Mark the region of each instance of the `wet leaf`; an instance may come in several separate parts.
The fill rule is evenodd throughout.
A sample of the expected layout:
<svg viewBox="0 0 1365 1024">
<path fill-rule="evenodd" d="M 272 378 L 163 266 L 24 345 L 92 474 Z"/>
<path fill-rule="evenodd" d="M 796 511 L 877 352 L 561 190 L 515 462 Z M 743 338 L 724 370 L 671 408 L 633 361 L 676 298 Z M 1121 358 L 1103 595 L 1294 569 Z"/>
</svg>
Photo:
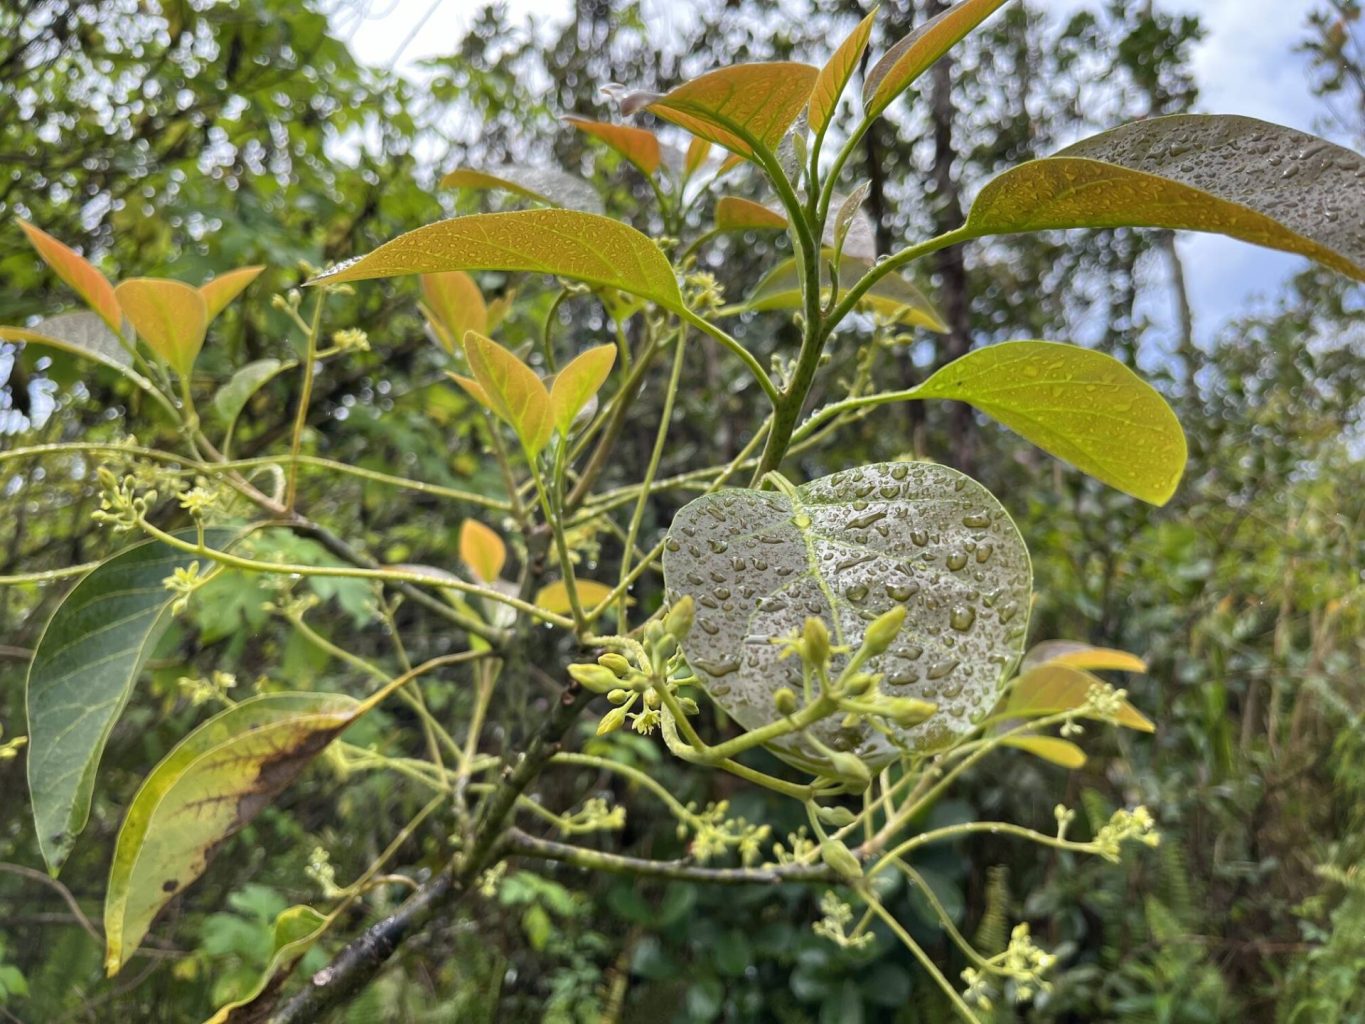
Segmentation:
<svg viewBox="0 0 1365 1024">
<path fill-rule="evenodd" d="M 714 212 L 715 227 L 727 231 L 760 230 L 785 230 L 788 224 L 786 216 L 760 203 L 742 197 L 732 196 L 724 196 L 717 200 Z"/>
<path fill-rule="evenodd" d="M 681 311 L 683 304 L 677 281 L 665 256 L 649 238 L 623 223 L 604 217 L 568 210 L 530 210 L 454 218 L 408 232 L 364 256 L 342 264 L 317 276 L 312 283 L 333 283 L 445 271 L 480 269 L 545 273 L 614 288 L 645 298 L 673 311 Z"/>
<path fill-rule="evenodd" d="M 276 917 L 273 928 L 271 957 L 259 978 L 244 995 L 218 1009 L 204 1024 L 248 1024 L 252 1019 L 252 1014 L 236 1012 L 248 1009 L 269 988 L 282 982 L 324 933 L 331 921 L 330 917 L 306 905 L 295 905 L 284 910 Z"/>
<path fill-rule="evenodd" d="M 40 321 L 34 328 L 0 327 L 0 340 L 19 342 L 54 348 L 106 365 L 126 375 L 131 372 L 132 355 L 130 351 L 109 328 L 105 321 L 93 312 L 80 311 L 56 315 Z"/>
<path fill-rule="evenodd" d="M 1052 736 L 1021 736 L 1008 738 L 1002 741 L 1004 745 L 1023 750 L 1041 759 L 1068 769 L 1078 769 L 1084 766 L 1087 758 L 1084 750 L 1070 741 Z"/>
<path fill-rule="evenodd" d="M 616 346 L 605 344 L 587 350 L 575 358 L 556 375 L 550 390 L 550 400 L 554 422 L 566 438 L 577 415 L 597 393 L 608 378 L 616 357 Z"/>
<path fill-rule="evenodd" d="M 194 557 L 153 540 L 124 549 L 85 575 L 56 609 L 40 637 L 30 665 L 26 685 L 29 739 L 28 778 L 38 846 L 51 873 L 57 873 L 87 820 L 98 764 L 109 736 L 151 652 L 169 624 L 172 595 L 162 582 L 176 570 L 194 561 Z M 227 533 L 211 532 L 208 543 L 216 548 L 227 541 Z"/>
<path fill-rule="evenodd" d="M 875 257 L 874 229 L 871 220 L 858 206 L 861 202 L 856 190 L 854 196 L 842 197 L 836 193 L 832 198 L 839 203 L 838 214 L 826 224 L 823 236 L 823 245 L 832 251 L 836 247 L 840 231 L 845 232 L 844 255 L 862 261 L 870 266 Z M 722 230 L 785 230 L 789 224 L 786 215 L 781 211 L 742 197 L 726 196 L 717 201 L 714 214 L 716 227 Z M 865 185 L 860 192 L 865 195 Z"/>
<path fill-rule="evenodd" d="M 476 380 L 491 410 L 512 428 L 530 456 L 537 455 L 549 439 L 554 425 L 551 413 L 550 396 L 544 384 L 536 374 L 512 353 L 495 342 L 471 331 L 464 338 L 465 355 Z"/>
<path fill-rule="evenodd" d="M 123 315 L 113 287 L 105 276 L 88 261 L 73 250 L 47 233 L 23 220 L 18 220 L 20 228 L 43 260 L 115 334 L 121 333 Z"/>
<path fill-rule="evenodd" d="M 863 89 L 864 108 L 867 116 L 876 116 L 909 87 L 944 54 L 1005 2 L 1005 0 L 963 0 L 917 28 L 896 44 L 874 65 L 865 78 Z"/>
<path fill-rule="evenodd" d="M 603 201 L 591 184 L 575 175 L 555 168 L 529 168 L 516 165 L 504 165 L 494 169 L 462 168 L 446 174 L 440 181 L 441 187 L 480 190 L 507 191 L 553 206 L 596 214 L 603 213 Z"/>
<path fill-rule="evenodd" d="M 572 609 L 565 583 L 561 580 L 542 587 L 537 593 L 533 602 L 536 606 L 555 613 L 567 615 L 571 613 Z M 613 588 L 592 580 L 578 578 L 574 582 L 581 605 L 585 611 L 601 603 L 611 594 Z"/>
<path fill-rule="evenodd" d="M 200 286 L 199 291 L 205 302 L 207 318 L 210 322 L 253 282 L 266 267 L 257 265 L 240 268 L 220 275 L 211 279 Z"/>
<path fill-rule="evenodd" d="M 884 673 L 883 693 L 935 702 L 939 710 L 921 725 L 892 729 L 897 743 L 916 750 L 937 749 L 974 728 L 977 720 L 995 704 L 1002 682 L 1022 654 L 1031 594 L 1031 569 L 1023 541 L 1006 512 L 984 487 L 951 469 L 930 463 L 888 463 L 847 470 L 799 487 L 797 507 L 783 494 L 730 488 L 694 500 L 676 515 L 666 539 L 663 566 L 669 602 L 691 595 L 696 604 L 696 621 L 682 646 L 690 665 L 715 702 L 747 730 L 775 720 L 773 693 L 783 686 L 802 693 L 802 667 L 771 640 L 792 635 L 813 615 L 827 623 L 835 645 L 859 646 L 868 622 L 900 603 L 908 618 L 894 644 L 867 664 L 868 671 Z M 885 736 L 867 726 L 845 731 L 837 717 L 816 726 L 816 735 L 831 747 L 852 751 L 873 769 L 890 762 L 898 752 Z M 822 756 L 796 736 L 775 743 L 775 752 L 799 765 L 823 765 Z M 846 656 L 836 654 L 832 671 L 838 672 Z"/>
<path fill-rule="evenodd" d="M 875 229 L 870 218 L 861 208 L 870 190 L 871 182 L 864 182 L 840 202 L 831 228 L 827 226 L 825 243 L 847 255 L 871 261 L 876 259 Z"/>
<path fill-rule="evenodd" d="M 998 712 L 999 717 L 1036 717 L 1070 711 L 1084 707 L 1092 686 L 1104 686 L 1103 681 L 1087 672 L 1055 662 L 1028 669 L 1013 682 L 1008 696 Z M 1155 725 L 1128 701 L 1124 701 L 1116 721 L 1119 725 L 1139 731 L 1155 732 Z"/>
<path fill-rule="evenodd" d="M 1262 246 L 1302 254 L 1357 280 L 1365 278 L 1365 157 L 1306 133 L 1246 117 L 1221 115 L 1174 115 L 1129 124 L 1078 143 L 1054 155 L 1017 166 L 986 185 L 972 207 L 967 227 L 976 236 L 1065 228 L 1157 227 L 1218 233 Z"/>
<path fill-rule="evenodd" d="M 205 339 L 208 317 L 206 300 L 198 289 L 177 281 L 164 279 L 137 278 L 121 282 L 114 291 L 124 314 L 142 339 L 163 360 L 183 376 L 188 376 Z"/>
<path fill-rule="evenodd" d="M 790 62 L 741 64 L 712 71 L 644 104 L 646 109 L 700 137 L 744 156 L 752 155 L 755 144 L 773 151 L 806 106 L 818 72 L 813 66 Z"/>
<path fill-rule="evenodd" d="M 471 330 L 484 335 L 489 329 L 488 310 L 481 291 L 472 277 L 462 270 L 421 275 L 423 310 L 443 347 L 453 353 L 466 332 Z"/>
<path fill-rule="evenodd" d="M 1038 643 L 1027 652 L 1021 665 L 1024 670 L 1046 664 L 1055 664 L 1083 670 L 1111 670 L 1146 674 L 1148 666 L 1144 660 L 1130 653 L 1114 649 L 1097 647 L 1077 641 L 1054 640 Z"/>
<path fill-rule="evenodd" d="M 1175 415 L 1161 395 L 1119 361 L 1101 352 L 1065 344 L 1040 341 L 1021 341 L 994 345 L 973 351 L 940 369 L 916 389 L 916 396 L 955 399 L 971 404 L 1041 448 L 1111 486 L 1154 505 L 1164 505 L 1174 493 L 1187 461 L 1186 439 Z"/>
<path fill-rule="evenodd" d="M 661 150 L 657 137 L 649 131 L 629 126 L 595 121 L 570 114 L 562 119 L 571 126 L 603 142 L 619 153 L 647 175 L 655 174 L 661 163 Z"/>
<path fill-rule="evenodd" d="M 873 24 L 878 8 L 874 8 L 847 37 L 820 71 L 813 88 L 808 107 L 808 119 L 811 130 L 817 134 L 829 123 L 844 89 L 861 59 L 869 40 Z"/>
<path fill-rule="evenodd" d="M 462 524 L 459 536 L 459 546 L 460 558 L 478 580 L 484 582 L 491 582 L 499 578 L 507 557 L 506 545 L 496 532 L 478 520 L 466 519 Z"/>
<path fill-rule="evenodd" d="M 140 944 L 154 918 L 174 896 L 199 877 L 222 842 L 252 820 L 354 719 L 362 705 L 345 695 L 320 693 L 277 693 L 253 697 L 214 716 L 186 736 L 149 774 L 131 803 L 118 836 L 105 900 L 106 970 L 111 976 L 117 973 Z"/>
<path fill-rule="evenodd" d="M 859 308 L 873 311 L 888 318 L 941 333 L 946 333 L 948 329 L 933 303 L 909 280 L 896 272 L 891 272 L 879 279 L 859 302 Z M 797 262 L 789 258 L 775 267 L 758 283 L 745 305 L 752 310 L 779 310 L 800 308 L 804 301 Z M 840 296 L 846 295 L 848 288 L 870 270 L 871 263 L 846 255 L 840 261 Z M 822 265 L 823 293 L 829 290 L 828 267 Z M 826 249 L 826 254 L 832 258 L 832 252 Z"/>
</svg>

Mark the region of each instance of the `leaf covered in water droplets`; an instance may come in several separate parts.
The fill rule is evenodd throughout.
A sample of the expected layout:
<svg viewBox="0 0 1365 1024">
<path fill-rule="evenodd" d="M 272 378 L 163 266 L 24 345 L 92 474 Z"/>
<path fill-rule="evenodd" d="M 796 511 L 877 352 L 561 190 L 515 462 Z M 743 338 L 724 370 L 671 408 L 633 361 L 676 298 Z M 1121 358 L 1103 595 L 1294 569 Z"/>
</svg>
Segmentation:
<svg viewBox="0 0 1365 1024">
<path fill-rule="evenodd" d="M 1003 680 L 1022 654 L 1031 592 L 1031 569 L 1026 547 L 1008 513 L 983 486 L 951 469 L 930 463 L 886 463 L 849 470 L 798 487 L 796 504 L 780 493 L 729 488 L 694 500 L 676 515 L 666 540 L 663 567 L 670 602 L 691 595 L 696 605 L 696 620 L 683 646 L 690 665 L 715 701 L 742 726 L 753 730 L 777 718 L 772 694 L 784 686 L 802 692 L 802 665 L 772 640 L 798 632 L 809 615 L 826 621 L 835 644 L 858 648 L 868 623 L 898 603 L 909 613 L 895 643 L 868 663 L 868 670 L 884 674 L 883 693 L 935 702 L 939 710 L 925 722 L 908 728 L 891 727 L 896 743 L 917 750 L 940 748 L 965 733 L 994 705 Z M 813 727 L 818 738 L 833 748 L 852 751 L 874 768 L 896 757 L 895 744 L 866 725 L 844 730 L 838 715 Z M 798 764 L 821 765 L 821 756 L 797 734 L 775 742 L 774 751 Z M 832 673 L 840 671 L 845 655 L 835 654 Z"/>
<path fill-rule="evenodd" d="M 602 199 L 590 183 L 577 176 L 555 168 L 531 168 L 514 165 L 505 165 L 494 168 L 461 168 L 447 173 L 440 181 L 441 187 L 510 192 L 548 205 L 598 214 L 604 210 Z"/>
<path fill-rule="evenodd" d="M 1301 254 L 1358 280 L 1365 280 L 1365 157 L 1306 133 L 1246 117 L 1226 115 L 1176 115 L 1131 123 L 1082 141 L 1054 155 L 1018 165 L 987 184 L 974 203 L 966 227 L 975 236 L 1065 228 L 1155 227 L 1218 233 L 1263 246 Z"/>
</svg>

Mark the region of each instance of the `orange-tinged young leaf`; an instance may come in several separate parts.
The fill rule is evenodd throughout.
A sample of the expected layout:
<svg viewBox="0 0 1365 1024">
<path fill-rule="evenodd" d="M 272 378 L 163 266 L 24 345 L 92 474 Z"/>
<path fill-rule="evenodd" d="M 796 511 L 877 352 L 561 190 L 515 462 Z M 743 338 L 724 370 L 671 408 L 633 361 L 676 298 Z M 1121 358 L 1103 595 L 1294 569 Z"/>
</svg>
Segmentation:
<svg viewBox="0 0 1365 1024">
<path fill-rule="evenodd" d="M 867 74 L 863 88 L 864 109 L 867 115 L 876 116 L 952 47 L 1003 4 L 1006 0 L 963 0 L 913 31 L 889 50 Z"/>
<path fill-rule="evenodd" d="M 200 286 L 199 291 L 205 302 L 207 317 L 210 322 L 230 303 L 247 288 L 266 267 L 257 265 L 240 268 L 227 272 L 211 279 Z"/>
<path fill-rule="evenodd" d="M 705 139 L 694 136 L 689 143 L 684 162 L 684 177 L 689 178 L 704 164 L 710 152 L 712 144 Z"/>
<path fill-rule="evenodd" d="M 542 587 L 537 593 L 533 603 L 538 607 L 559 614 L 570 614 L 572 610 L 565 583 L 561 580 Z M 612 588 L 595 581 L 583 579 L 575 579 L 575 586 L 581 605 L 586 610 L 599 604 L 610 595 Z"/>
<path fill-rule="evenodd" d="M 832 117 L 842 93 L 859 62 L 868 44 L 877 8 L 874 8 L 848 36 L 820 71 L 814 86 L 809 103 L 808 119 L 811 130 L 817 134 L 824 129 Z"/>
<path fill-rule="evenodd" d="M 989 346 L 972 352 L 940 369 L 915 390 L 915 397 L 954 399 L 972 404 L 1039 447 L 1109 485 L 1149 503 L 1163 506 L 1173 495 L 1187 462 L 1187 444 L 1178 420 L 1163 397 L 1125 365 L 1105 353 L 1055 342 L 1019 341 Z"/>
<path fill-rule="evenodd" d="M 544 447 L 553 430 L 549 393 L 540 378 L 513 354 L 495 342 L 471 331 L 464 337 L 464 349 L 467 360 L 494 413 L 511 426 L 529 455 L 533 457 Z"/>
<path fill-rule="evenodd" d="M 985 186 L 972 207 L 966 226 L 974 237 L 1059 228 L 1155 227 L 1218 233 L 1266 247 L 1298 253 L 1357 280 L 1365 281 L 1365 157 L 1306 133 L 1246 117 L 1225 115 L 1176 115 L 1131 123 L 1082 141 L 1054 155 L 1016 166 Z"/>
<path fill-rule="evenodd" d="M 1026 669 L 1045 664 L 1055 664 L 1083 670 L 1108 670 L 1147 673 L 1147 662 L 1135 655 L 1119 650 L 1097 647 L 1075 641 L 1054 640 L 1038 643 L 1025 654 L 1021 667 Z"/>
<path fill-rule="evenodd" d="M 333 283 L 445 271 L 480 269 L 545 273 L 615 288 L 652 301 L 677 313 L 685 307 L 670 263 L 653 241 L 633 228 L 606 217 L 569 210 L 528 210 L 453 218 L 403 234 L 370 253 L 319 274 L 311 283 Z"/>
<path fill-rule="evenodd" d="M 754 145 L 773 150 L 807 104 L 818 70 L 811 66 L 792 62 L 740 64 L 713 71 L 680 86 L 646 104 L 648 110 L 696 135 L 744 156 L 752 155 Z"/>
<path fill-rule="evenodd" d="M 118 335 L 123 331 L 121 310 L 113 287 L 103 274 L 75 251 L 32 224 L 19 220 L 19 226 L 45 263 Z"/>
<path fill-rule="evenodd" d="M 462 271 L 451 271 L 422 275 L 421 281 L 424 309 L 444 347 L 450 352 L 454 351 L 458 339 L 462 339 L 468 330 L 485 333 L 489 330 L 488 310 L 479 287 L 470 276 Z"/>
<path fill-rule="evenodd" d="M 578 413 L 599 390 L 607 379 L 616 358 L 616 347 L 606 343 L 587 350 L 575 358 L 556 375 L 550 391 L 550 400 L 555 424 L 563 435 L 567 436 Z"/>
<path fill-rule="evenodd" d="M 208 317 L 206 301 L 198 289 L 177 281 L 164 279 L 136 278 L 120 283 L 114 291 L 121 309 L 138 334 L 158 356 L 183 376 L 189 374 L 205 339 Z"/>
<path fill-rule="evenodd" d="M 505 543 L 495 531 L 477 520 L 467 519 L 462 523 L 459 538 L 459 549 L 461 560 L 481 582 L 490 583 L 499 578 L 506 560 L 507 552 Z"/>
<path fill-rule="evenodd" d="M 658 139 L 653 133 L 640 128 L 596 121 L 573 115 L 567 115 L 562 119 L 575 128 L 603 142 L 619 153 L 647 175 L 653 175 L 661 164 L 661 152 Z"/>
<path fill-rule="evenodd" d="M 1026 671 L 1013 682 L 1009 695 L 997 714 L 1003 717 L 1036 717 L 1075 710 L 1085 707 L 1092 686 L 1105 686 L 1101 680 L 1087 672 L 1054 663 L 1048 663 Z M 1124 701 L 1116 719 L 1117 724 L 1137 731 L 1155 732 L 1154 724 L 1129 702 Z"/>
<path fill-rule="evenodd" d="M 460 386 L 472 398 L 479 404 L 490 411 L 494 411 L 493 403 L 478 381 L 465 376 L 448 371 L 448 376 Z"/>
<path fill-rule="evenodd" d="M 762 204 L 745 198 L 734 196 L 723 196 L 716 202 L 714 217 L 716 227 L 723 230 L 784 230 L 789 222 L 783 214 L 773 210 Z"/>
<path fill-rule="evenodd" d="M 461 168 L 446 174 L 440 181 L 441 187 L 512 192 L 548 205 L 597 214 L 604 212 L 601 198 L 591 184 L 577 176 L 556 168 L 531 168 L 509 165 L 493 169 Z"/>
<path fill-rule="evenodd" d="M 1084 766 L 1086 759 L 1086 754 L 1079 746 L 1067 740 L 1049 736 L 1021 736 L 1007 738 L 1002 741 L 1005 745 L 1023 750 L 1041 759 L 1068 769 L 1078 769 Z"/>
</svg>

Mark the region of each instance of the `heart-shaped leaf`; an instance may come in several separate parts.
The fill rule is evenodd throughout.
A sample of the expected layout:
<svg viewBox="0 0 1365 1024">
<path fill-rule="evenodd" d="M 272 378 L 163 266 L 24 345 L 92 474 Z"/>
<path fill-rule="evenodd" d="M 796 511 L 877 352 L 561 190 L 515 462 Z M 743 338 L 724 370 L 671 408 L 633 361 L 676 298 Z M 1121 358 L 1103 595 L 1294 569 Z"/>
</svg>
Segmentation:
<svg viewBox="0 0 1365 1024">
<path fill-rule="evenodd" d="M 655 174 L 661 163 L 661 149 L 657 138 L 653 133 L 643 129 L 629 126 L 595 121 L 577 116 L 566 116 L 562 119 L 575 128 L 601 141 L 619 153 L 647 175 Z"/>
<path fill-rule="evenodd" d="M 824 129 L 832 117 L 842 93 L 862 57 L 869 40 L 877 10 L 875 7 L 855 28 L 839 47 L 820 71 L 813 88 L 808 107 L 808 120 L 811 130 L 817 134 Z"/>
<path fill-rule="evenodd" d="M 137 333 L 158 356 L 184 377 L 189 374 L 205 339 L 208 320 L 207 302 L 199 290 L 182 282 L 166 279 L 136 278 L 119 283 L 115 291 L 120 306 Z"/>
<path fill-rule="evenodd" d="M 979 348 L 940 369 L 914 391 L 917 398 L 948 398 L 970 403 L 1035 444 L 1107 484 L 1158 506 L 1171 499 L 1188 459 L 1186 441 L 1177 418 L 1162 396 L 1118 360 L 1098 351 L 1055 342 L 1019 341 Z"/>
<path fill-rule="evenodd" d="M 112 285 L 100 271 L 69 247 L 33 225 L 20 219 L 19 226 L 42 259 L 86 304 L 116 334 L 121 332 L 123 315 Z"/>
<path fill-rule="evenodd" d="M 1218 233 L 1262 246 L 1302 254 L 1355 279 L 1365 279 L 1365 157 L 1311 135 L 1247 117 L 1223 115 L 1174 115 L 1128 124 L 1080 142 L 1052 156 L 1018 165 L 987 184 L 973 204 L 966 227 L 976 236 L 1065 228 L 1155 227 Z"/>
<path fill-rule="evenodd" d="M 105 900 L 106 970 L 112 977 L 137 948 L 155 916 L 179 892 L 201 875 L 220 843 L 250 822 L 354 719 L 363 706 L 348 696 L 323 693 L 276 693 L 253 697 L 216 715 L 189 734 L 152 770 L 135 796 L 119 832 Z"/>
<path fill-rule="evenodd" d="M 587 181 L 565 171 L 553 168 L 528 168 L 512 164 L 490 169 L 462 168 L 448 173 L 440 181 L 441 187 L 512 192 L 548 205 L 601 215 L 604 209 L 601 197 Z"/>
<path fill-rule="evenodd" d="M 311 283 L 323 284 L 456 270 L 491 270 L 539 272 L 611 287 L 650 300 L 677 313 L 683 311 L 683 300 L 670 264 L 656 244 L 637 230 L 610 218 L 569 210 L 528 210 L 453 218 L 403 234 L 368 254 L 339 265 L 317 276 Z"/>
<path fill-rule="evenodd" d="M 1010 517 L 985 487 L 951 469 L 931 463 L 888 463 L 844 471 L 798 487 L 796 502 L 780 493 L 728 488 L 695 500 L 678 512 L 666 538 L 663 566 L 670 601 L 693 597 L 696 619 L 683 647 L 689 663 L 712 697 L 738 723 L 750 730 L 777 719 L 772 696 L 780 687 L 802 688 L 802 667 L 773 641 L 799 631 L 808 615 L 825 620 L 835 644 L 858 648 L 868 622 L 898 603 L 908 609 L 906 623 L 889 649 L 869 662 L 869 670 L 884 674 L 884 693 L 935 702 L 939 710 L 922 724 L 892 730 L 897 744 L 915 750 L 937 749 L 967 732 L 995 704 L 1001 684 L 1022 654 L 1032 588 L 1028 552 Z M 853 751 L 874 769 L 894 759 L 897 747 L 872 728 L 845 729 L 833 718 L 814 727 L 819 738 L 833 748 Z M 775 742 L 774 751 L 800 765 L 822 765 L 822 757 L 796 735 Z"/>
</svg>

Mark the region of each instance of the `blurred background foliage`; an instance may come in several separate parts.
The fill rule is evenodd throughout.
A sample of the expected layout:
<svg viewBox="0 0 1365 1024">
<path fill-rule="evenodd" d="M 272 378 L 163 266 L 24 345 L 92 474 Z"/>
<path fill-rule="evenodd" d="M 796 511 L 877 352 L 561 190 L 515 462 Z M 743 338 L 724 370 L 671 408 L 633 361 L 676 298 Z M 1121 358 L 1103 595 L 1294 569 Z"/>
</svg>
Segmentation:
<svg viewBox="0 0 1365 1024">
<path fill-rule="evenodd" d="M 1082 478 L 963 409 L 915 404 L 880 411 L 799 460 L 803 477 L 914 452 L 976 474 L 1014 513 L 1033 552 L 1038 594 L 1033 636 L 1083 639 L 1144 654 L 1153 674 L 1126 681 L 1135 702 L 1160 723 L 1155 737 L 1090 730 L 1088 766 L 1073 773 L 1002 753 L 931 811 L 936 822 L 1002 816 L 1047 830 L 1059 800 L 1102 822 L 1114 807 L 1140 801 L 1156 810 L 1166 842 L 1112 866 L 983 836 L 925 855 L 916 865 L 983 950 L 1001 949 L 1016 919 L 1064 957 L 1053 991 L 1000 1022 L 1365 1022 L 1365 677 L 1365 435 L 1365 328 L 1361 290 L 1324 271 L 1303 271 L 1266 307 L 1195 339 L 1178 251 L 1163 232 L 1111 232 L 1001 239 L 940 256 L 927 277 L 953 332 L 877 350 L 876 374 L 912 382 L 971 345 L 1021 336 L 1082 340 L 1144 369 L 1175 405 L 1191 438 L 1190 472 L 1172 504 L 1156 511 Z M 355 62 L 333 27 L 338 7 L 294 0 L 10 1 L 0 7 L 0 323 L 22 323 L 72 304 L 22 239 L 15 218 L 26 217 L 121 275 L 168 274 L 196 283 L 219 270 L 260 261 L 272 269 L 216 324 L 200 368 L 220 378 L 253 358 L 294 356 L 286 322 L 267 302 L 319 266 L 486 199 L 438 192 L 439 174 L 461 164 L 558 162 L 590 178 L 637 227 L 658 231 L 648 189 L 631 167 L 558 122 L 560 113 L 612 117 L 597 89 L 607 81 L 653 89 L 722 63 L 778 57 L 818 62 L 863 12 L 859 3 L 706 0 L 682 39 L 655 40 L 632 2 L 586 0 L 547 47 L 490 8 L 416 84 Z M 512 866 L 495 894 L 413 943 L 346 1015 L 348 1021 L 947 1021 L 950 1012 L 899 945 L 844 951 L 810 932 L 817 892 L 707 889 Z M 357 875 L 424 799 L 399 779 L 315 770 L 239 837 L 155 931 L 162 949 L 110 983 L 101 978 L 100 951 L 57 891 L 21 869 L 36 864 L 20 756 L 0 764 L 0 1019 L 24 1021 L 194 1020 L 248 985 L 270 956 L 270 922 L 285 905 L 319 897 L 319 877 Z M 1097 0 L 1064 22 L 1043 19 L 1036 3 L 1010 5 L 870 132 L 848 180 L 868 180 L 880 249 L 955 221 L 976 185 L 1004 167 L 1121 120 L 1185 110 L 1197 101 L 1189 54 L 1201 26 L 1141 3 Z M 413 281 L 369 285 L 338 304 L 334 324 L 367 330 L 372 350 L 330 367 L 316 382 L 310 449 L 358 465 L 498 492 L 480 417 L 446 383 L 417 311 Z M 230 573 L 158 650 L 148 682 L 110 742 L 90 827 L 61 879 L 94 917 L 120 812 L 154 759 L 204 714 L 191 680 L 226 670 L 244 687 L 261 679 L 344 690 L 350 670 L 265 619 L 254 580 Z M 155 415 L 115 380 L 0 349 L 0 447 L 154 433 Z M 86 562 L 118 546 L 90 521 L 96 490 L 71 465 L 8 462 L 0 482 L 0 575 Z M 301 491 L 313 515 L 385 560 L 450 565 L 463 509 L 314 475 Z M 719 357 L 691 368 L 662 474 L 732 456 L 754 427 L 759 404 Z M 1286 45 L 1306 49 L 1323 99 L 1358 144 L 1365 138 L 1365 87 L 1355 0 L 1314 0 Z M 623 734 L 577 741 L 639 764 L 688 800 L 722 800 L 780 833 L 799 824 L 788 807 L 723 775 L 680 771 L 651 740 Z M 448 641 L 417 609 L 377 606 L 366 587 L 330 586 L 318 627 L 359 654 L 384 648 L 395 616 L 421 657 Z M 7 739 L 22 733 L 24 660 L 65 585 L 0 588 L 0 717 Z M 550 777 L 540 795 L 566 801 L 614 789 L 631 814 L 619 842 L 642 855 L 678 854 L 671 826 L 614 780 Z M 298 381 L 283 374 L 253 400 L 236 440 L 237 455 L 265 453 L 287 436 Z M 719 238 L 704 262 L 738 297 L 786 245 L 767 235 Z M 530 665 L 494 707 L 501 736 L 513 744 L 551 689 Z M 874 53 L 946 5 L 940 0 L 887 0 L 876 23 Z M 590 339 L 609 330 L 595 305 L 581 298 L 558 307 L 553 328 Z M 737 331 L 762 359 L 792 343 L 777 317 L 755 316 Z M 539 335 L 549 297 L 519 300 L 501 335 L 510 344 Z M 361 743 L 401 744 L 412 723 L 397 711 L 367 720 Z M 953 953 L 903 891 L 895 911 L 947 963 Z M 468 692 L 457 686 L 430 695 L 437 712 L 459 722 Z M 646 528 L 660 531 L 688 495 L 675 492 L 652 505 Z M 441 847 L 436 832 L 409 845 L 404 860 L 416 870 Z M 278 536 L 293 561 L 327 557 L 309 538 Z M 860 345 L 836 351 L 831 377 L 856 373 Z M 376 889 L 353 924 L 383 912 L 399 895 Z M 1174 329 L 1159 329 L 1140 312 L 1167 303 Z"/>
</svg>

